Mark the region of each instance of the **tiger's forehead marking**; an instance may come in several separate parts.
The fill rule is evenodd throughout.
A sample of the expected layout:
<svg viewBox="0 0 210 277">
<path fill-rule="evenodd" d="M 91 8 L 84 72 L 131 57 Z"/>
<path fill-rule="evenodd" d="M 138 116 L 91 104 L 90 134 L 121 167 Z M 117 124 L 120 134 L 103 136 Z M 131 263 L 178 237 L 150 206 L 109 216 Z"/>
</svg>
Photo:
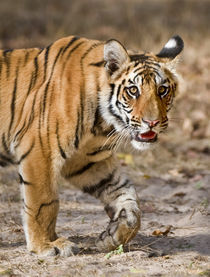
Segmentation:
<svg viewBox="0 0 210 277">
<path fill-rule="evenodd" d="M 148 62 L 138 62 L 137 66 L 135 61 L 135 63 L 134 67 L 130 67 L 129 70 L 131 72 L 128 72 L 128 81 L 130 84 L 143 85 L 143 84 L 145 77 L 149 77 L 150 78 L 158 85 L 162 83 L 165 79 L 165 75 L 163 71 L 160 67 L 160 66 L 157 62 L 153 62 L 150 60 L 152 62 L 146 63 Z"/>
</svg>

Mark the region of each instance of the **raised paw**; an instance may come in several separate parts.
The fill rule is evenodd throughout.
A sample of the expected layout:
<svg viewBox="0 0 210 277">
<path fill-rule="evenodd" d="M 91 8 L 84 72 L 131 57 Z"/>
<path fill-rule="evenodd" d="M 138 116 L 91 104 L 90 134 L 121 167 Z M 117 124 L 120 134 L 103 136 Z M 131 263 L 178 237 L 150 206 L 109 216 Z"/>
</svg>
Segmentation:
<svg viewBox="0 0 210 277">
<path fill-rule="evenodd" d="M 38 255 L 43 256 L 54 256 L 58 255 L 67 257 L 78 254 L 79 252 L 79 248 L 73 243 L 65 238 L 61 237 L 52 242 L 49 242 L 45 243 L 35 251 L 33 249 L 32 252 L 36 252 Z"/>
<path fill-rule="evenodd" d="M 125 209 L 122 209 L 117 219 L 113 220 L 111 220 L 105 231 L 101 233 L 99 237 L 96 242 L 96 244 L 97 248 L 101 251 L 109 251 L 114 249 L 121 244 L 125 244 L 129 242 L 137 233 L 140 227 L 140 211 L 138 210 L 134 212 L 135 211 L 133 211 L 128 218 L 128 214 Z"/>
</svg>

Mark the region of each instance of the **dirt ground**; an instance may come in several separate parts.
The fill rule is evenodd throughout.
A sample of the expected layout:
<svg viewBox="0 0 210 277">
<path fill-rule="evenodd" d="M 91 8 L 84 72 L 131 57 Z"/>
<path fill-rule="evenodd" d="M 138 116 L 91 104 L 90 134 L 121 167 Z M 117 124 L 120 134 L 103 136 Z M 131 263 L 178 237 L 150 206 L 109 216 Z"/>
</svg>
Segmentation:
<svg viewBox="0 0 210 277">
<path fill-rule="evenodd" d="M 183 36 L 185 43 L 185 50 L 178 68 L 181 75 L 180 91 L 170 117 L 170 127 L 167 133 L 162 135 L 157 146 L 149 151 L 140 153 L 130 153 L 124 150 L 118 154 L 123 169 L 132 179 L 140 196 L 142 215 L 142 224 L 141 229 L 135 238 L 127 245 L 116 253 L 98 253 L 94 246 L 95 239 L 106 226 L 108 219 L 100 202 L 88 195 L 69 187 L 65 183 L 61 184 L 60 193 L 60 209 L 57 225 L 57 233 L 79 244 L 81 250 L 78 255 L 67 258 L 58 257 L 46 258 L 41 258 L 27 252 L 26 247 L 20 212 L 20 194 L 16 171 L 12 168 L 0 169 L 0 276 L 109 276 L 113 277 L 118 276 L 181 276 L 210 276 L 210 120 L 210 37 L 208 32 L 207 15 L 210 10 L 210 6 L 207 1 L 203 1 L 203 7 L 196 0 L 184 1 L 185 6 L 177 8 L 175 15 L 180 15 L 180 25 L 175 29 L 173 24 L 179 24 L 175 18 L 168 17 L 167 26 L 162 24 L 162 31 L 156 29 L 149 35 L 150 26 L 147 21 L 147 14 L 153 12 L 155 7 L 161 11 L 158 21 L 153 16 L 151 26 L 158 24 L 168 11 L 172 10 L 179 1 L 170 1 L 171 5 L 163 6 L 168 1 L 155 1 L 149 0 L 150 7 L 143 5 L 139 12 L 145 22 L 143 33 L 146 39 L 135 38 L 126 44 L 137 48 L 137 40 L 142 41 L 143 46 L 151 46 L 149 50 L 158 48 L 171 33 L 176 31 Z M 87 1 L 83 0 L 83 6 L 73 5 L 77 1 L 71 1 L 72 13 L 80 13 L 87 17 L 98 7 L 99 15 L 104 16 L 104 21 L 93 31 L 91 20 L 87 25 L 87 31 L 75 21 L 74 29 L 67 32 L 67 26 L 70 19 L 65 18 L 62 27 L 55 29 L 54 24 L 61 22 L 59 16 L 67 7 L 67 1 L 63 0 L 60 7 L 56 1 L 43 1 L 49 4 L 49 9 L 40 20 L 39 8 L 43 8 L 42 1 L 34 1 L 32 7 L 28 4 L 26 16 L 18 5 L 9 22 L 5 18 L 11 12 L 6 2 L 12 4 L 12 0 L 0 3 L 0 15 L 2 19 L 2 26 L 10 28 L 14 39 L 10 37 L 0 29 L 1 47 L 17 47 L 37 45 L 46 45 L 49 41 L 68 34 L 77 33 L 95 38 L 108 38 L 117 36 L 126 42 L 126 37 L 133 25 L 124 30 L 118 17 L 112 23 L 112 28 L 106 25 L 110 19 L 108 10 L 99 2 L 92 0 L 88 3 L 94 4 L 93 10 L 86 14 Z M 44 29 L 42 25 L 49 11 L 55 16 Z M 122 0 L 125 9 L 128 2 L 137 5 L 137 0 Z M 17 35 L 12 28 L 12 22 L 18 22 Z M 25 29 L 20 27 L 30 17 L 30 24 Z M 37 28 L 32 38 L 30 30 L 33 26 Z M 112 13 L 115 13 L 117 4 L 113 5 Z M 22 5 L 28 1 L 21 0 Z M 187 2 L 192 4 L 189 9 Z M 19 22 L 21 15 L 24 20 Z M 103 3 L 110 4 L 108 0 Z M 128 12 L 130 20 L 132 15 Z"/>
</svg>

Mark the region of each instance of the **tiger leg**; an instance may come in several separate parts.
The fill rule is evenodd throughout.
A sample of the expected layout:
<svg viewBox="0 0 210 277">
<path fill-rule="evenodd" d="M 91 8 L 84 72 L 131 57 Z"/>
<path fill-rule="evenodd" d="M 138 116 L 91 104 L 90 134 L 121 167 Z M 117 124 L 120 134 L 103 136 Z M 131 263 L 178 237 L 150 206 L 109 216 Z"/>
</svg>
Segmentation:
<svg viewBox="0 0 210 277">
<path fill-rule="evenodd" d="M 101 233 L 99 237 L 96 242 L 97 247 L 101 251 L 109 251 L 115 248 L 121 244 L 125 244 L 131 240 L 137 233 L 140 227 L 140 213 L 139 200 L 136 192 L 134 187 L 128 179 L 121 174 L 117 169 L 113 169 L 113 162 L 111 158 L 103 163 L 100 162 L 98 167 L 96 166 L 92 170 L 92 180 L 99 180 L 94 185 L 90 185 L 83 187 L 83 191 L 87 192 L 93 195 L 98 198 L 103 202 L 105 206 L 105 210 L 110 218 L 110 221 L 105 231 Z M 96 178 L 100 175 L 100 179 Z M 100 170 L 101 174 L 98 174 Z"/>
<path fill-rule="evenodd" d="M 101 233 L 96 243 L 97 247 L 102 251 L 109 251 L 114 249 L 121 244 L 125 244 L 129 242 L 137 233 L 140 227 L 140 210 L 138 197 L 136 193 L 135 188 L 131 184 L 129 180 L 119 176 L 118 182 L 113 184 L 105 190 L 102 196 L 100 197 L 102 201 L 106 200 L 105 210 L 110 218 L 110 221 L 105 231 Z"/>
<path fill-rule="evenodd" d="M 42 153 L 40 153 L 38 149 L 35 150 L 20 163 L 19 171 L 22 191 L 24 208 L 23 209 L 23 221 L 28 250 L 36 253 L 39 255 L 53 256 L 59 253 L 61 256 L 69 256 L 75 253 L 77 250 L 74 244 L 64 238 L 58 238 L 55 232 L 55 228 L 58 210 L 59 210 L 59 204 L 57 186 L 56 182 L 54 179 L 52 165 L 49 158 L 44 158 Z"/>
</svg>

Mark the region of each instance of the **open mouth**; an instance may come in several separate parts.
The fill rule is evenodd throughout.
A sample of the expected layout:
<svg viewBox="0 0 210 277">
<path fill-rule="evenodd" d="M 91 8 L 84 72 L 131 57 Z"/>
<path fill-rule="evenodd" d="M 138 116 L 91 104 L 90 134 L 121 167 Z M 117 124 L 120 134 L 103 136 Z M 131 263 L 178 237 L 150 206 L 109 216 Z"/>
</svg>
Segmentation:
<svg viewBox="0 0 210 277">
<path fill-rule="evenodd" d="M 133 140 L 134 139 L 139 142 L 151 142 L 149 143 L 157 141 L 157 137 L 158 137 L 157 133 L 151 130 L 150 131 L 143 133 L 137 133 L 133 136 Z"/>
</svg>

